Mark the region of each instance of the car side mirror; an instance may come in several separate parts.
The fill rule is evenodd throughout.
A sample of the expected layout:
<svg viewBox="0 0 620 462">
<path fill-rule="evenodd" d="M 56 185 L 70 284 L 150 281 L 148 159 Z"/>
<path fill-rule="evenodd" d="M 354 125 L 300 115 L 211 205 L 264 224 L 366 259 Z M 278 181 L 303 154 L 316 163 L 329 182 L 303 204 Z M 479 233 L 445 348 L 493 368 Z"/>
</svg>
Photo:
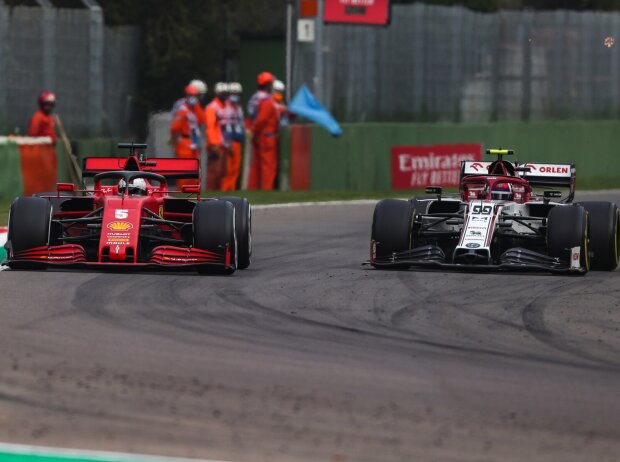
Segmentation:
<svg viewBox="0 0 620 462">
<path fill-rule="evenodd" d="M 545 199 L 558 198 L 562 197 L 562 193 L 560 191 L 552 190 L 547 190 L 543 192 L 543 196 Z"/>
<path fill-rule="evenodd" d="M 442 187 L 432 186 L 427 186 L 425 189 L 426 194 L 433 194 L 437 195 L 438 200 L 441 200 L 442 192 Z"/>
<path fill-rule="evenodd" d="M 57 191 L 60 192 L 74 192 L 75 190 L 75 185 L 72 183 L 57 183 Z"/>
<path fill-rule="evenodd" d="M 199 194 L 201 189 L 199 185 L 183 185 L 180 190 L 184 193 L 195 194 Z"/>
</svg>

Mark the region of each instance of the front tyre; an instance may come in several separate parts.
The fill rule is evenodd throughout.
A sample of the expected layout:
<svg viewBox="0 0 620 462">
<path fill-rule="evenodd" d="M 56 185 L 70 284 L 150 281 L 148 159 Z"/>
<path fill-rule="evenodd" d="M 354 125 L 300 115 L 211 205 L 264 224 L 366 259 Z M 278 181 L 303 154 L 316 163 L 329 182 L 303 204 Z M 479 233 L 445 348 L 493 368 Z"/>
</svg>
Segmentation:
<svg viewBox="0 0 620 462">
<path fill-rule="evenodd" d="M 571 249 L 574 247 L 581 247 L 580 258 L 580 267 L 586 272 L 590 269 L 589 246 L 589 231 L 588 214 L 585 208 L 576 204 L 567 206 L 557 206 L 551 209 L 548 215 L 547 222 L 547 242 L 549 255 L 553 257 L 558 258 L 571 264 Z"/>
<path fill-rule="evenodd" d="M 18 197 L 12 204 L 10 210 L 7 241 L 8 256 L 11 261 L 18 252 L 48 245 L 50 237 L 50 226 L 52 210 L 52 206 L 48 200 L 38 197 Z M 30 266 L 28 263 L 16 262 L 11 267 L 28 269 Z"/>
<path fill-rule="evenodd" d="M 246 198 L 232 196 L 226 196 L 219 199 L 231 203 L 235 209 L 235 221 L 238 250 L 238 269 L 244 269 L 248 268 L 251 262 L 252 248 L 252 235 L 251 206 L 249 202 Z"/>
<path fill-rule="evenodd" d="M 193 235 L 194 247 L 203 250 L 221 253 L 228 249 L 230 253 L 230 266 L 225 270 L 229 273 L 235 272 L 237 266 L 237 245 L 235 231 L 235 209 L 232 204 L 224 201 L 206 201 L 197 203 L 193 212 Z"/>
<path fill-rule="evenodd" d="M 390 199 L 379 201 L 376 206 L 374 211 L 371 235 L 371 261 L 382 258 L 388 257 L 394 253 L 402 252 L 411 249 L 412 245 L 412 229 L 415 212 L 415 207 L 410 201 Z"/>
<path fill-rule="evenodd" d="M 619 237 L 620 228 L 619 230 L 620 212 L 616 204 L 610 202 L 597 201 L 579 203 L 588 212 L 589 218 L 590 234 L 591 270 L 612 271 L 616 269 L 620 260 Z"/>
</svg>

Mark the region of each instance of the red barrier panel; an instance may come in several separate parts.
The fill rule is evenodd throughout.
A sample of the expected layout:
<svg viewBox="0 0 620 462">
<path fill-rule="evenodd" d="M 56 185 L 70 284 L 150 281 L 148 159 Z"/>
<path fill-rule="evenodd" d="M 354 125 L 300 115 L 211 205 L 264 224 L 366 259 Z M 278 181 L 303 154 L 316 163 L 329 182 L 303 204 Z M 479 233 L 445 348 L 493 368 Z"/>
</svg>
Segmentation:
<svg viewBox="0 0 620 462">
<path fill-rule="evenodd" d="M 56 190 L 57 176 L 57 156 L 55 146 L 51 144 L 19 144 L 24 189 L 23 194 L 27 196 L 37 193 L 44 192 L 51 192 Z"/>
<path fill-rule="evenodd" d="M 290 162 L 290 186 L 291 190 L 295 190 L 306 191 L 310 189 L 310 165 L 311 157 L 310 153 L 311 141 L 311 130 L 309 125 L 291 125 L 291 138 L 290 147 L 291 151 Z"/>
<path fill-rule="evenodd" d="M 447 144 L 445 145 L 401 146 L 395 146 L 391 147 L 392 181 L 392 189 L 419 189 L 429 186 L 459 187 L 461 161 L 468 160 L 482 160 L 482 144 Z"/>
</svg>

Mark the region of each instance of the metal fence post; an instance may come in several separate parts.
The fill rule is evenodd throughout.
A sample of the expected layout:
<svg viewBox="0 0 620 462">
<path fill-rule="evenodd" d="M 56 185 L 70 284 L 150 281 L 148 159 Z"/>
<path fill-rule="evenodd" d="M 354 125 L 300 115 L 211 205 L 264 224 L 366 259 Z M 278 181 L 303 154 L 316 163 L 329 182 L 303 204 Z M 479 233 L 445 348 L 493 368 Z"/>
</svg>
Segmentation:
<svg viewBox="0 0 620 462">
<path fill-rule="evenodd" d="M 494 16 L 496 29 L 496 40 L 493 41 L 494 44 L 492 53 L 491 68 L 490 76 L 491 80 L 491 108 L 490 121 L 494 122 L 499 120 L 499 94 L 501 73 L 500 72 L 500 66 L 502 65 L 500 48 L 503 46 L 502 41 L 502 22 L 501 11 Z"/>
<path fill-rule="evenodd" d="M 315 66 L 314 89 L 315 95 L 318 100 L 322 101 L 323 94 L 322 87 L 324 83 L 323 80 L 323 22 L 324 0 L 318 0 L 318 12 L 316 20 L 315 49 L 316 54 L 315 57 Z"/>
<path fill-rule="evenodd" d="M 56 13 L 55 8 L 49 0 L 37 0 L 37 2 L 42 9 L 42 59 L 43 81 L 43 87 L 47 90 L 55 91 L 55 71 L 56 49 L 55 45 L 56 17 Z"/>
<path fill-rule="evenodd" d="M 88 100 L 89 110 L 89 130 L 91 136 L 100 136 L 102 132 L 104 84 L 103 79 L 104 29 L 103 12 L 96 0 L 81 0 L 89 9 L 90 14 L 89 31 L 89 48 L 90 52 L 89 73 L 89 96 Z"/>
<path fill-rule="evenodd" d="M 519 29 L 522 35 L 521 42 L 523 57 L 522 81 L 521 96 L 521 121 L 530 121 L 531 103 L 532 67 L 531 44 L 531 27 L 532 13 L 528 11 L 522 15 L 522 27 Z"/>
<path fill-rule="evenodd" d="M 4 3 L 4 0 L 0 0 L 0 130 L 7 130 L 8 127 L 6 127 L 8 114 L 7 113 L 7 72 L 8 68 L 7 63 L 8 59 L 7 55 L 8 51 L 8 11 Z"/>
<path fill-rule="evenodd" d="M 613 117 L 618 117 L 619 113 L 620 95 L 620 81 L 619 62 L 620 64 L 618 48 L 620 43 L 616 44 L 614 49 L 614 43 L 612 43 L 609 50 L 611 54 L 610 58 L 611 62 L 611 106 L 610 115 Z M 620 14 L 614 12 L 612 18 L 612 32 L 620 31 Z M 620 40 L 620 37 L 615 37 L 616 41 Z"/>
</svg>

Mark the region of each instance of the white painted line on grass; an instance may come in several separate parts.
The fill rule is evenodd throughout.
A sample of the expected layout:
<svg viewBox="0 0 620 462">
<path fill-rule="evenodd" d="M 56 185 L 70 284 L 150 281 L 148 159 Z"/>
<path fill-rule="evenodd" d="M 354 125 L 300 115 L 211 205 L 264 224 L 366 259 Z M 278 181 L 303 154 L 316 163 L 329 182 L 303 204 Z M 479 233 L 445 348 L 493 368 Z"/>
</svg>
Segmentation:
<svg viewBox="0 0 620 462">
<path fill-rule="evenodd" d="M 354 200 L 343 200 L 325 201 L 303 202 L 280 203 L 274 204 L 252 205 L 252 209 L 266 209 L 289 208 L 316 206 L 332 206 L 355 205 L 372 205 L 377 203 L 380 199 L 358 199 Z"/>
<path fill-rule="evenodd" d="M 40 446 L 0 443 L 0 453 L 28 456 L 35 456 L 53 458 L 62 458 L 93 461 L 112 462 L 233 462 L 220 460 L 206 459 L 168 457 L 129 453 L 71 449 Z"/>
<path fill-rule="evenodd" d="M 274 204 L 252 205 L 252 209 L 260 210 L 265 209 L 292 208 L 314 206 L 334 206 L 357 205 L 372 205 L 377 203 L 380 199 L 354 199 L 350 200 L 317 201 L 300 202 L 278 203 Z M 607 190 L 597 190 L 577 191 L 576 196 L 584 196 L 608 194 L 620 194 L 620 189 L 609 189 Z M 394 198 L 406 200 L 410 198 L 409 196 L 407 197 Z"/>
</svg>

